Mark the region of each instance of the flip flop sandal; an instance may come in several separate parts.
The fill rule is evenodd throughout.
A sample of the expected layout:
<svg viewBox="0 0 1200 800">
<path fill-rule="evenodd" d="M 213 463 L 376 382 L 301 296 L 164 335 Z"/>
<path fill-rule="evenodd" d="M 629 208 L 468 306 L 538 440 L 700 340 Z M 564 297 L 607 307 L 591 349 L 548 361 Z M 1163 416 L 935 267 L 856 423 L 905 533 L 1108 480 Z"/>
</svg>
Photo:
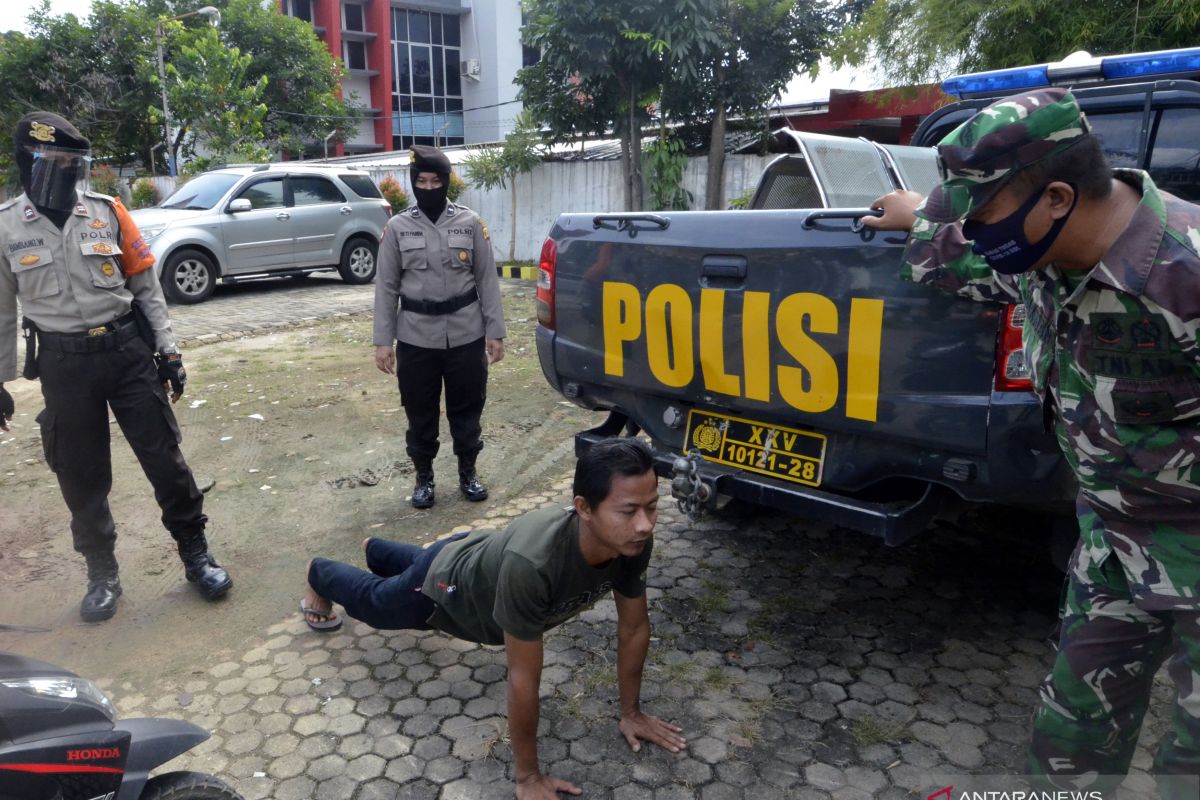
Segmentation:
<svg viewBox="0 0 1200 800">
<path fill-rule="evenodd" d="M 303 599 L 300 603 L 300 611 L 305 622 L 311 630 L 322 632 L 331 632 L 339 629 L 342 625 L 342 620 L 340 616 L 334 615 L 331 608 L 330 612 L 323 612 L 307 606 L 305 606 Z M 314 622 L 309 619 L 309 615 L 327 618 L 321 622 Z"/>
</svg>

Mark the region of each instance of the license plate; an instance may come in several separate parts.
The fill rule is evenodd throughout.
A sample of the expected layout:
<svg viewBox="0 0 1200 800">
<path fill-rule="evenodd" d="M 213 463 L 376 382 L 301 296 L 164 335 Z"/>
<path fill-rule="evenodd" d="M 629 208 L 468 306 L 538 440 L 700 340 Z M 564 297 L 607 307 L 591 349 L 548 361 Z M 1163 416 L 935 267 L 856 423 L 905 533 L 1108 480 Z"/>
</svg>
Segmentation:
<svg viewBox="0 0 1200 800">
<path fill-rule="evenodd" d="M 811 486 L 820 486 L 827 436 L 795 429 L 706 411 L 691 410 L 689 414 L 684 447 L 685 453 L 698 455 L 706 460 Z"/>
</svg>

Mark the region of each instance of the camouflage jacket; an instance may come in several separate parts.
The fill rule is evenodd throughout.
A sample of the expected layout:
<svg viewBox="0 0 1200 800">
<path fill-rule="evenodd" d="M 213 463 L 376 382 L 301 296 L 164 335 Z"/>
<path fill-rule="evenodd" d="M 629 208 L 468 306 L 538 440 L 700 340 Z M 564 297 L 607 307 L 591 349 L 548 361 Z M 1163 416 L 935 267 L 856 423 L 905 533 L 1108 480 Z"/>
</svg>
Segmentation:
<svg viewBox="0 0 1200 800">
<path fill-rule="evenodd" d="M 1015 276 L 996 275 L 963 238 L 960 223 L 941 225 L 918 219 L 905 253 L 904 277 L 981 301 L 1018 302 L 1025 304 L 1024 349 L 1036 393 L 1056 406 L 1056 435 L 1079 484 L 1082 497 L 1104 522 L 1103 541 L 1084 542 L 1093 559 L 1116 552 L 1142 605 L 1149 608 L 1196 607 L 1200 596 L 1200 208 L 1158 190 L 1147 173 L 1115 169 L 1114 176 L 1135 187 L 1143 197 L 1129 225 L 1099 263 L 1072 287 L 1055 266 Z"/>
</svg>

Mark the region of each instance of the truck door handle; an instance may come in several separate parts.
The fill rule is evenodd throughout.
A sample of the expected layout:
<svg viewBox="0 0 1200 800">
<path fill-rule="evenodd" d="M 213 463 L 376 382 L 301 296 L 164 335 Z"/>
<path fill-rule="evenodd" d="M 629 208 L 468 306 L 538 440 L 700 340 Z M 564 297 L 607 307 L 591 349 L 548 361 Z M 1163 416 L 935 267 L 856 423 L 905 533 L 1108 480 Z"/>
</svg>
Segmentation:
<svg viewBox="0 0 1200 800">
<path fill-rule="evenodd" d="M 275 215 L 276 220 L 285 221 L 290 219 L 290 214 L 286 212 L 280 212 Z"/>
<path fill-rule="evenodd" d="M 644 222 L 660 230 L 667 230 L 670 224 L 670 219 L 659 215 L 646 213 L 629 213 L 627 214 L 602 214 L 593 216 L 593 229 L 607 228 L 613 230 L 627 232 L 632 239 L 637 237 L 639 230 L 649 230 L 650 228 L 642 228 L 636 223 Z"/>
<path fill-rule="evenodd" d="M 744 257 L 736 256 L 712 255 L 703 257 L 701 276 L 705 278 L 711 278 L 721 280 L 744 280 L 747 272 L 747 263 Z"/>
<path fill-rule="evenodd" d="M 879 209 L 863 208 L 827 208 L 808 212 L 803 220 L 802 227 L 806 229 L 812 229 L 818 220 L 825 219 L 848 219 L 852 220 L 850 228 L 854 232 L 860 232 L 864 227 L 862 218 L 868 216 L 879 217 L 883 215 L 883 211 Z"/>
</svg>

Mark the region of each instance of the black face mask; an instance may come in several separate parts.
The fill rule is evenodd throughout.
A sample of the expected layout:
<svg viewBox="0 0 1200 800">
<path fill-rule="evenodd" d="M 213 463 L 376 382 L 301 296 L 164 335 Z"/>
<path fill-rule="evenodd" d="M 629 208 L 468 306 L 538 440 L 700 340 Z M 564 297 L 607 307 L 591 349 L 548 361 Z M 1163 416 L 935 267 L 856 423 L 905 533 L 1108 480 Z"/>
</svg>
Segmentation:
<svg viewBox="0 0 1200 800">
<path fill-rule="evenodd" d="M 1027 216 L 1044 194 L 1047 186 L 1036 192 L 1020 207 L 1010 215 L 994 223 L 985 224 L 969 220 L 963 221 L 962 228 L 964 237 L 972 241 L 973 252 L 984 257 L 991 268 L 998 273 L 1008 275 L 1020 274 L 1034 268 L 1054 242 L 1071 215 L 1079 197 L 1078 188 L 1073 184 L 1069 184 L 1073 191 L 1072 204 L 1066 215 L 1055 221 L 1048 232 L 1034 245 L 1025 238 L 1024 225 Z"/>
<path fill-rule="evenodd" d="M 430 220 L 436 222 L 446 208 L 449 184 L 449 176 L 438 173 L 442 180 L 442 186 L 437 189 L 422 189 L 417 187 L 417 173 L 410 173 L 412 189 L 419 208 Z"/>
</svg>

